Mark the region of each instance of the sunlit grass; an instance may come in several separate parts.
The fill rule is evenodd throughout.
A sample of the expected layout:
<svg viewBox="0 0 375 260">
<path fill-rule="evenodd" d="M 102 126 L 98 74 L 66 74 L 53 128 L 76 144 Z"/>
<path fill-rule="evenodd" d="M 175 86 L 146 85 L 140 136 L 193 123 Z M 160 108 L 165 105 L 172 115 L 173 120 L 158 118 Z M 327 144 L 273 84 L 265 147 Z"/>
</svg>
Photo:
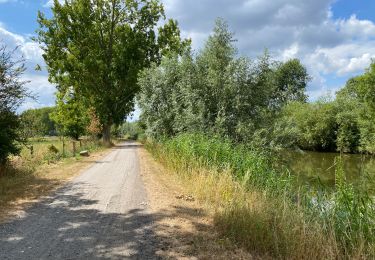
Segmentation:
<svg viewBox="0 0 375 260">
<path fill-rule="evenodd" d="M 31 139 L 27 145 L 22 147 L 20 155 L 11 157 L 8 165 L 3 165 L 0 170 L 0 206 L 1 210 L 0 215 L 0 219 L 7 215 L 8 210 L 16 205 L 19 201 L 26 200 L 30 201 L 36 199 L 40 196 L 45 194 L 66 179 L 72 176 L 79 169 L 65 169 L 79 160 L 80 160 L 79 151 L 84 150 L 88 150 L 92 152 L 102 149 L 101 143 L 95 140 L 86 140 L 81 142 L 82 146 L 76 143 L 76 155 L 73 154 L 73 149 L 72 140 L 65 140 L 65 150 L 63 153 L 63 142 L 58 138 Z M 30 149 L 33 145 L 33 154 Z"/>
<path fill-rule="evenodd" d="M 372 198 L 354 189 L 354 187 L 346 183 L 340 161 L 337 162 L 336 176 L 337 184 L 333 192 L 318 190 L 305 186 L 300 186 L 293 176 L 289 175 L 287 171 L 274 169 L 268 155 L 260 151 L 243 146 L 234 145 L 230 142 L 217 137 L 210 137 L 200 134 L 184 134 L 175 138 L 158 143 L 150 143 L 146 146 L 154 155 L 182 178 L 186 184 L 198 198 L 214 210 L 215 221 L 219 230 L 226 236 L 230 237 L 250 250 L 264 256 L 268 255 L 279 258 L 300 259 L 374 258 L 375 254 L 374 249 L 375 225 L 374 206 Z"/>
</svg>

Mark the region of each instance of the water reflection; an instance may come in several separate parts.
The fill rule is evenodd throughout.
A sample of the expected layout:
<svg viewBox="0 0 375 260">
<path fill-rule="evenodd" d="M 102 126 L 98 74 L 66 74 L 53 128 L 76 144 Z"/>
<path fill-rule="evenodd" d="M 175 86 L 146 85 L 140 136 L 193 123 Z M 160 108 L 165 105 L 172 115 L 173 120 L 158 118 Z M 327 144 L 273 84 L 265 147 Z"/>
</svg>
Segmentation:
<svg viewBox="0 0 375 260">
<path fill-rule="evenodd" d="M 298 176 L 298 178 L 301 182 L 314 183 L 321 183 L 327 186 L 333 186 L 335 182 L 335 164 L 334 166 L 335 157 L 340 155 L 337 153 L 328 153 L 304 151 L 286 151 L 282 153 L 281 159 L 284 165 L 285 165 L 290 169 L 292 173 Z M 375 157 L 366 155 L 354 154 L 343 154 L 342 157 L 345 173 L 348 181 L 358 186 L 364 187 L 367 189 L 371 189 L 375 188 Z"/>
</svg>

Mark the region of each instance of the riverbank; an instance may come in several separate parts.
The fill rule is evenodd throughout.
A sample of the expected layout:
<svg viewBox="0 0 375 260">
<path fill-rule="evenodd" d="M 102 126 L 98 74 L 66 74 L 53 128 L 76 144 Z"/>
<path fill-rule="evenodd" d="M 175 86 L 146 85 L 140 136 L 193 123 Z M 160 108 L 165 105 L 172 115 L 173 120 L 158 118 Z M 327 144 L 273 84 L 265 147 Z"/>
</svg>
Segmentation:
<svg viewBox="0 0 375 260">
<path fill-rule="evenodd" d="M 170 171 L 154 159 L 150 153 L 142 148 L 138 150 L 140 162 L 141 176 L 148 194 L 148 201 L 151 213 L 154 217 L 154 222 L 153 229 L 160 242 L 161 245 L 156 254 L 163 259 L 221 259 L 225 260 L 230 259 L 259 259 L 231 241 L 228 237 L 222 236 L 215 226 L 212 209 L 205 207 L 197 197 L 192 195 L 192 190 L 190 185 L 172 171 Z"/>
<path fill-rule="evenodd" d="M 338 184 L 333 194 L 313 194 L 304 187 L 300 187 L 294 182 L 293 177 L 284 172 L 278 171 L 270 166 L 267 156 L 258 151 L 252 151 L 244 147 L 231 145 L 228 141 L 197 134 L 193 135 L 186 134 L 158 143 L 149 143 L 147 146 L 154 156 L 180 178 L 191 191 L 194 196 L 207 208 L 212 210 L 216 227 L 223 236 L 248 249 L 252 254 L 262 257 L 271 257 L 291 259 L 321 259 L 354 258 L 374 258 L 374 213 L 373 202 L 362 197 L 353 190 L 343 179 Z M 331 207 L 326 207 L 328 199 L 334 202 Z M 338 168 L 338 177 L 342 176 L 342 169 Z"/>
</svg>

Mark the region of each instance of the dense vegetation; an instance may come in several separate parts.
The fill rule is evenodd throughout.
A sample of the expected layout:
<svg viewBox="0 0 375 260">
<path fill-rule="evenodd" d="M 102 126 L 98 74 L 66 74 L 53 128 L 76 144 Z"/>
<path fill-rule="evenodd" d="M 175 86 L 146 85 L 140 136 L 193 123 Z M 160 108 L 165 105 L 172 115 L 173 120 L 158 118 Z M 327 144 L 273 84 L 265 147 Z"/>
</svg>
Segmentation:
<svg viewBox="0 0 375 260">
<path fill-rule="evenodd" d="M 141 87 L 139 101 L 142 112 L 142 119 L 146 125 L 148 135 L 154 137 L 171 136 L 188 131 L 200 131 L 214 133 L 230 138 L 235 141 L 243 141 L 247 142 L 253 139 L 254 135 L 264 135 L 263 129 L 272 128 L 272 123 L 280 108 L 290 101 L 306 102 L 305 88 L 309 78 L 305 69 L 298 60 L 294 59 L 284 62 L 274 61 L 266 51 L 257 61 L 252 61 L 245 57 L 237 57 L 236 50 L 233 44 L 233 35 L 229 32 L 225 22 L 218 20 L 213 34 L 208 40 L 204 49 L 196 55 L 186 52 L 182 57 L 174 56 L 164 58 L 159 67 L 156 63 L 150 68 L 145 70 L 140 74 L 139 83 Z"/>
<path fill-rule="evenodd" d="M 136 121 L 134 122 L 125 122 L 121 125 L 118 127 L 114 129 L 115 136 L 119 136 L 117 137 L 133 140 L 138 140 L 142 141 L 144 138 L 144 131 L 143 127 L 140 122 Z"/>
<path fill-rule="evenodd" d="M 373 258 L 375 254 L 374 240 L 375 236 L 375 210 L 372 198 L 362 191 L 357 189 L 345 181 L 344 170 L 339 159 L 336 163 L 336 184 L 335 189 L 332 193 L 306 186 L 301 186 L 287 170 L 274 168 L 268 155 L 258 149 L 252 149 L 247 146 L 235 144 L 230 140 L 221 137 L 204 134 L 188 134 L 184 133 L 158 142 L 150 142 L 147 146 L 152 153 L 181 177 L 186 185 L 193 186 L 192 190 L 202 199 L 215 207 L 215 220 L 218 227 L 223 233 L 254 252 L 258 253 L 262 256 L 271 256 L 282 259 L 328 259 Z"/>
<path fill-rule="evenodd" d="M 20 130 L 21 135 L 24 140 L 30 138 L 48 136 L 54 136 L 67 137 L 76 140 L 83 136 L 100 137 L 101 129 L 101 125 L 94 112 L 90 109 L 85 109 L 77 102 L 70 103 L 69 101 L 63 102 L 58 101 L 58 105 L 54 107 L 46 107 L 26 110 L 19 115 L 21 125 Z"/>
<path fill-rule="evenodd" d="M 187 51 L 184 55 L 165 57 L 162 62 L 142 71 L 139 80 L 141 91 L 138 99 L 142 111 L 141 120 L 145 126 L 147 135 L 158 142 L 149 143 L 150 150 L 165 163 L 193 183 L 212 177 L 218 191 L 226 174 L 230 184 L 225 184 L 224 201 L 213 205 L 221 209 L 216 215 L 218 226 L 223 232 L 252 250 L 282 258 L 296 258 L 333 259 L 349 257 L 374 257 L 375 216 L 373 199 L 365 193 L 346 183 L 344 171 L 339 158 L 336 163 L 336 186 L 332 192 L 298 184 L 286 169 L 276 168 L 272 157 L 274 149 L 296 147 L 313 150 L 353 152 L 360 151 L 371 152 L 374 137 L 372 111 L 372 68 L 362 76 L 349 80 L 346 87 L 338 93 L 335 100 L 325 98 L 308 104 L 305 89 L 309 78 L 303 65 L 295 59 L 284 62 L 274 61 L 267 52 L 254 61 L 237 56 L 232 37 L 225 22 L 218 20 L 213 33 L 202 50 L 196 56 Z M 237 188 L 243 192 L 238 195 Z"/>
<path fill-rule="evenodd" d="M 102 126 L 102 134 L 105 142 L 110 144 L 110 129 L 113 124 L 119 125 L 134 108 L 134 96 L 138 92 L 137 75 L 140 70 L 146 67 L 152 62 L 158 62 L 161 56 L 173 51 L 179 53 L 189 45 L 189 41 L 181 41 L 180 32 L 176 21 L 172 20 L 166 21 L 163 26 L 157 27 L 158 23 L 163 21 L 165 16 L 163 6 L 158 0 L 124 0 L 102 1 L 78 0 L 61 3 L 55 0 L 52 9 L 53 16 L 49 19 L 43 14 L 39 12 L 38 21 L 40 26 L 37 39 L 44 51 L 43 56 L 48 68 L 50 82 L 57 84 L 58 105 L 64 106 L 56 115 L 63 121 L 71 120 L 72 117 L 81 118 L 81 107 L 85 110 L 93 109 Z M 78 134 L 82 128 L 74 129 Z M 67 129 L 70 133 L 73 129 Z"/>
<path fill-rule="evenodd" d="M 0 165 L 6 161 L 10 154 L 19 155 L 20 147 L 16 144 L 31 137 L 57 134 L 72 137 L 70 151 L 66 149 L 66 141 L 43 145 L 43 153 L 38 157 L 33 150 L 28 151 L 31 161 L 41 163 L 76 155 L 76 140 L 83 135 L 101 136 L 109 143 L 111 134 L 136 139 L 143 128 L 152 141 L 148 144 L 151 151 L 170 167 L 194 182 L 199 178 L 208 178 L 215 188 L 210 195 L 220 190 L 220 201 L 216 202 L 217 210 L 216 221 L 221 231 L 252 250 L 282 258 L 356 258 L 374 257 L 375 217 L 373 198 L 346 183 L 344 171 L 339 158 L 336 164 L 336 184 L 332 192 L 298 184 L 286 169 L 276 168 L 272 156 L 274 151 L 281 148 L 298 148 L 306 150 L 375 153 L 375 61 L 364 74 L 350 79 L 334 98 L 323 98 L 314 102 L 307 102 L 306 87 L 310 79 L 305 68 L 298 59 L 277 62 L 267 51 L 254 60 L 238 55 L 232 34 L 223 20 L 218 19 L 213 32 L 202 50 L 196 53 L 189 49 L 190 41 L 181 39 L 177 22 L 171 19 L 157 29 L 164 16 L 163 6 L 158 0 L 66 1 L 64 5 L 55 0 L 50 20 L 40 13 L 37 41 L 42 44 L 50 82 L 57 84 L 57 107 L 28 110 L 17 117 L 16 110 L 28 94 L 20 77 L 24 69 L 23 62 L 15 60 L 5 47 L 0 47 Z M 134 107 L 136 95 L 142 112 L 140 123 L 122 123 Z M 92 150 L 99 145 L 93 141 Z M 219 187 L 226 181 L 225 188 Z"/>
<path fill-rule="evenodd" d="M 141 73 L 139 81 L 141 88 L 139 101 L 142 112 L 141 118 L 146 125 L 147 134 L 155 138 L 175 136 L 180 133 L 198 131 L 217 134 L 235 141 L 270 148 L 295 148 L 322 151 L 363 152 L 374 153 L 375 133 L 373 86 L 375 78 L 375 63 L 362 75 L 349 80 L 345 88 L 339 91 L 336 99 L 322 98 L 315 102 L 308 103 L 305 91 L 309 77 L 303 65 L 295 59 L 284 62 L 274 61 L 267 52 L 253 62 L 245 57 L 237 57 L 233 37 L 224 21 L 218 20 L 212 36 L 208 40 L 204 48 L 196 56 L 187 51 L 183 56 L 165 57 L 160 65 L 156 64 Z"/>
<path fill-rule="evenodd" d="M 283 125 L 283 131 L 278 133 L 285 140 L 290 140 L 289 144 L 284 142 L 284 146 L 297 146 L 303 149 L 325 151 L 358 152 L 375 153 L 375 138 L 374 101 L 375 63 L 372 63 L 364 74 L 353 78 L 349 80 L 344 88 L 337 92 L 335 100 L 323 99 L 316 102 L 303 104 L 294 102 L 289 104 L 282 110 L 279 123 Z"/>
<path fill-rule="evenodd" d="M 5 45 L 0 45 L 0 148 L 0 174 L 1 172 L 1 167 L 6 161 L 9 154 L 17 154 L 20 152 L 20 148 L 16 142 L 22 139 L 19 132 L 20 123 L 19 118 L 16 114 L 17 109 L 25 98 L 25 97 L 30 96 L 25 87 L 25 82 L 20 79 L 21 76 L 25 69 L 23 60 L 15 58 L 15 51 L 8 51 Z"/>
<path fill-rule="evenodd" d="M 20 117 L 21 123 L 21 131 L 25 139 L 26 138 L 40 136 L 57 136 L 57 131 L 55 122 L 51 118 L 50 114 L 54 112 L 54 107 L 43 107 L 45 108 L 33 109 L 29 109 L 21 113 Z"/>
</svg>

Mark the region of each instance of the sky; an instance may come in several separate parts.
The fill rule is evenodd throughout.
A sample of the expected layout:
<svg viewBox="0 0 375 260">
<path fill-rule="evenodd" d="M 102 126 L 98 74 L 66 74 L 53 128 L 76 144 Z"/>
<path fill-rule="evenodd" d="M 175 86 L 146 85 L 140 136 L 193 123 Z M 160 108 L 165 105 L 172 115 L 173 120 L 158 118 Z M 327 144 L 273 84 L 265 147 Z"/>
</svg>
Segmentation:
<svg viewBox="0 0 375 260">
<path fill-rule="evenodd" d="M 292 58 L 299 58 L 307 68 L 312 78 L 306 91 L 311 101 L 329 93 L 333 94 L 342 87 L 349 78 L 362 73 L 375 56 L 375 0 L 369 0 L 192 0 L 163 0 L 167 17 L 176 19 L 179 23 L 183 37 L 192 39 L 194 49 L 199 50 L 211 32 L 215 18 L 220 17 L 225 19 L 234 33 L 239 54 L 254 58 L 262 54 L 263 50 L 267 48 L 275 59 L 285 61 Z M 37 100 L 28 100 L 21 106 L 20 111 L 27 109 L 54 105 L 54 97 L 55 87 L 48 82 L 48 75 L 45 69 L 41 71 L 34 70 L 37 64 L 44 65 L 42 51 L 37 44 L 31 40 L 38 26 L 36 19 L 38 10 L 50 15 L 51 0 L 0 0 L 0 42 L 5 43 L 10 50 L 18 45 L 18 51 L 26 60 L 27 70 L 23 79 L 30 81 L 26 86 L 37 96 Z"/>
</svg>

